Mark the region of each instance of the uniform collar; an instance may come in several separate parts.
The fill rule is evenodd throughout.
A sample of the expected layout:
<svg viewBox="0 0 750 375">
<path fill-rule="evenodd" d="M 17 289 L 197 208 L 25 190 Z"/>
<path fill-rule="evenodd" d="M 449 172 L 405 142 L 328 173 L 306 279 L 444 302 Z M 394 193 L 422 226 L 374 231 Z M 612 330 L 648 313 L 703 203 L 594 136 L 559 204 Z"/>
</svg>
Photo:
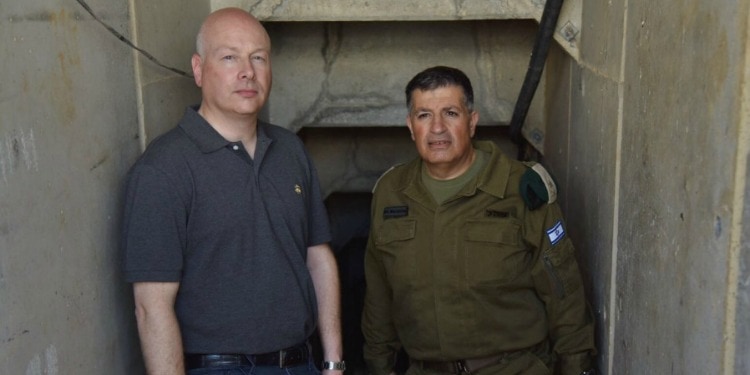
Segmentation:
<svg viewBox="0 0 750 375">
<path fill-rule="evenodd" d="M 470 196 L 475 194 L 479 190 L 502 199 L 506 193 L 512 164 L 509 160 L 492 141 L 472 141 L 473 147 L 479 150 L 487 152 L 489 156 L 487 164 L 477 177 L 476 183 L 469 182 L 457 195 Z M 436 205 L 430 194 L 423 185 L 421 181 L 421 168 L 425 168 L 422 161 L 419 157 L 405 165 L 408 172 L 401 175 L 401 179 L 395 183 L 394 190 L 403 190 L 406 195 L 419 202 L 427 206 Z"/>
<path fill-rule="evenodd" d="M 506 193 L 512 164 L 506 155 L 502 153 L 496 145 L 490 141 L 474 141 L 473 144 L 475 148 L 491 153 L 488 162 L 484 170 L 479 174 L 476 189 L 483 191 L 488 194 L 495 196 L 499 198 L 504 198 Z"/>
</svg>

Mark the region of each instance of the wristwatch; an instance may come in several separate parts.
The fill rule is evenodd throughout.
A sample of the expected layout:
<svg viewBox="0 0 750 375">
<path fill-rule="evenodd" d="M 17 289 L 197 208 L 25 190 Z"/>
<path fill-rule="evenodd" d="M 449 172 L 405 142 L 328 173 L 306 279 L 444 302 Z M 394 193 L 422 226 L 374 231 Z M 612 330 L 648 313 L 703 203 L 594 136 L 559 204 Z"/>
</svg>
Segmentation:
<svg viewBox="0 0 750 375">
<path fill-rule="evenodd" d="M 337 362 L 331 361 L 323 361 L 322 364 L 322 370 L 334 370 L 343 371 L 347 368 L 344 361 Z"/>
</svg>

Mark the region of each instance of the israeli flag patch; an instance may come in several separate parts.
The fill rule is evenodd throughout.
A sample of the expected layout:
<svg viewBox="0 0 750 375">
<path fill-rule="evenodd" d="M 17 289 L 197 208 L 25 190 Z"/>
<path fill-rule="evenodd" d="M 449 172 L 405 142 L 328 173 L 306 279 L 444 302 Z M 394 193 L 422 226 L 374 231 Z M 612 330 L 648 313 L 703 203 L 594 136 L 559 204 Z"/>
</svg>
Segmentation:
<svg viewBox="0 0 750 375">
<path fill-rule="evenodd" d="M 546 231 L 548 237 L 552 246 L 556 245 L 565 235 L 565 231 L 562 224 L 562 221 L 558 221 L 554 226 Z"/>
</svg>

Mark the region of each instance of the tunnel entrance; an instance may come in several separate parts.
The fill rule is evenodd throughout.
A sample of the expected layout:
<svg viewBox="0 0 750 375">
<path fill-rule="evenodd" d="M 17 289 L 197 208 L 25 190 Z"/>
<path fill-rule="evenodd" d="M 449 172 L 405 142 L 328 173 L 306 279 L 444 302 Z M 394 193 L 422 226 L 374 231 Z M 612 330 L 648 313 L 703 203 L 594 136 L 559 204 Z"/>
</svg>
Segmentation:
<svg viewBox="0 0 750 375">
<path fill-rule="evenodd" d="M 364 256 L 369 231 L 371 190 L 380 176 L 390 167 L 417 157 L 416 149 L 405 124 L 407 109 L 404 102 L 404 87 L 414 74 L 430 66 L 447 65 L 462 69 L 472 81 L 475 95 L 474 107 L 481 115 L 475 139 L 492 139 L 511 157 L 518 154 L 507 132 L 516 99 L 528 66 L 529 53 L 533 46 L 538 27 L 532 18 L 481 12 L 481 18 L 432 16 L 420 10 L 420 17 L 382 20 L 375 22 L 352 19 L 332 20 L 313 17 L 288 21 L 282 18 L 264 23 L 274 45 L 272 56 L 274 74 L 273 91 L 263 111 L 269 122 L 282 125 L 300 136 L 316 166 L 323 196 L 329 211 L 332 233 L 332 246 L 337 258 L 341 280 L 343 337 L 348 373 L 365 373 L 362 358 L 363 339 L 360 324 L 365 291 Z M 537 95 L 526 122 L 530 126 L 541 126 L 544 122 L 545 95 Z M 541 81 L 539 90 L 543 92 L 545 82 Z"/>
<path fill-rule="evenodd" d="M 365 293 L 364 256 L 369 233 L 371 193 L 333 193 L 325 201 L 329 214 L 329 219 L 331 223 L 332 239 L 331 246 L 337 259 L 341 289 L 341 310 L 342 338 L 345 356 L 350 372 L 364 370 L 364 361 L 362 355 L 362 347 L 364 340 L 360 325 Z"/>
<path fill-rule="evenodd" d="M 325 201 L 328 210 L 332 236 L 331 246 L 337 260 L 341 289 L 341 308 L 342 342 L 347 364 L 347 373 L 356 374 L 367 374 L 363 354 L 364 337 L 361 328 L 361 318 L 363 309 L 366 285 L 364 271 L 364 262 L 365 252 L 369 235 L 370 217 L 370 202 L 373 194 L 367 192 L 339 192 L 331 194 Z M 408 357 L 403 350 L 399 355 L 395 371 L 400 374 L 404 373 L 408 366 Z"/>
</svg>

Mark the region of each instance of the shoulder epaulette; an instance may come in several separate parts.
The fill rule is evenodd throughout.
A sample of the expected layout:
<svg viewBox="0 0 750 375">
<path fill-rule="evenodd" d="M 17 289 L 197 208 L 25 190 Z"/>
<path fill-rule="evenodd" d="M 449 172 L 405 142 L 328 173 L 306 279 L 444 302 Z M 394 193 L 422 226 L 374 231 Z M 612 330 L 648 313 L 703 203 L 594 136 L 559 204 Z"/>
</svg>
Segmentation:
<svg viewBox="0 0 750 375">
<path fill-rule="evenodd" d="M 521 177 L 519 189 L 521 195 L 528 208 L 532 210 L 539 208 L 544 204 L 550 204 L 556 201 L 557 197 L 557 188 L 553 178 L 541 164 L 534 162 L 523 162 L 528 168 Z"/>
</svg>

